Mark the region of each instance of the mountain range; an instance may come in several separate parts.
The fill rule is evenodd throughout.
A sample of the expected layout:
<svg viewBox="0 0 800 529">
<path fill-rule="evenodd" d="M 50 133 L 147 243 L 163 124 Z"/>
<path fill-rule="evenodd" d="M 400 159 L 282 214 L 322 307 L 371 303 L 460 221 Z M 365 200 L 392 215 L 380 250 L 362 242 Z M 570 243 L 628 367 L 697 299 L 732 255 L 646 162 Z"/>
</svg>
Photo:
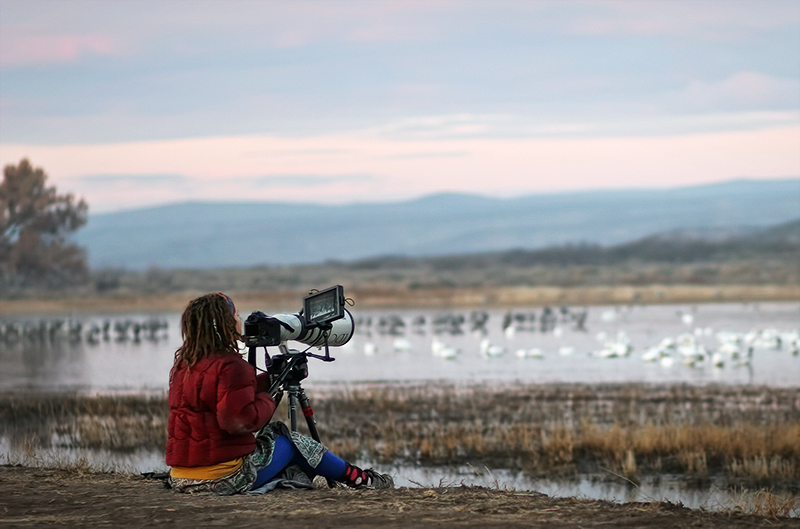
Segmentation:
<svg viewBox="0 0 800 529">
<path fill-rule="evenodd" d="M 86 248 L 91 268 L 120 268 L 132 270 L 183 268 L 208 269 L 213 268 L 322 263 L 329 260 L 348 261 L 387 255 L 419 257 L 539 248 L 575 244 L 617 245 L 658 234 L 716 239 L 749 233 L 754 229 L 786 223 L 800 218 L 800 179 L 777 180 L 740 180 L 717 184 L 659 190 L 647 189 L 588 191 L 534 195 L 505 199 L 463 194 L 436 194 L 404 202 L 336 205 L 273 203 L 188 202 L 117 212 L 90 214 L 89 223 L 74 236 L 77 243 Z"/>
</svg>

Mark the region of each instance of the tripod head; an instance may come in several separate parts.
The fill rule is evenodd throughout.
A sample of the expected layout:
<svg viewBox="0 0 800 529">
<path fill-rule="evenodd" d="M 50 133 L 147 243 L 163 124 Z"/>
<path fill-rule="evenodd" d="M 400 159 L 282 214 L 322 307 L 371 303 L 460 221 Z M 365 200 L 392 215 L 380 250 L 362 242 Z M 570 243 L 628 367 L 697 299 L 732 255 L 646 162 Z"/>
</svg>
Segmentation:
<svg viewBox="0 0 800 529">
<path fill-rule="evenodd" d="M 327 362 L 333 361 L 336 359 L 330 356 L 326 346 L 326 356 L 317 355 L 310 353 L 287 349 L 286 344 L 282 344 L 281 349 L 281 353 L 274 355 L 270 358 L 265 348 L 265 356 L 267 360 L 267 371 L 270 376 L 270 384 L 269 393 L 274 396 L 279 390 L 286 388 L 299 388 L 301 381 L 308 377 L 308 357 L 317 358 Z"/>
</svg>

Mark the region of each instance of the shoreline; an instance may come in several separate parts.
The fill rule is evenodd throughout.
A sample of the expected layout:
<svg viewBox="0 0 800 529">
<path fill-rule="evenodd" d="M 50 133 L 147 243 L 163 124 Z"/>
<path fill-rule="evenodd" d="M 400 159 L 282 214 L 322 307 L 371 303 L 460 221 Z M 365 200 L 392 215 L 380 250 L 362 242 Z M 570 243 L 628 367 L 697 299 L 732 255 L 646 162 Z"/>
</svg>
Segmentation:
<svg viewBox="0 0 800 529">
<path fill-rule="evenodd" d="M 381 526 L 387 529 L 406 527 L 603 527 L 623 525 L 658 528 L 699 526 L 716 528 L 767 526 L 800 528 L 800 498 L 795 487 L 797 467 L 787 468 L 796 456 L 780 462 L 767 446 L 796 453 L 800 387 L 789 389 L 717 386 L 705 387 L 639 384 L 541 384 L 515 387 L 477 387 L 431 386 L 337 388 L 312 394 L 319 421 L 320 435 L 333 452 L 352 458 L 367 449 L 378 468 L 406 459 L 412 464 L 465 464 L 480 468 L 513 468 L 531 475 L 574 477 L 599 465 L 618 480 L 644 484 L 652 474 L 684 473 L 688 483 L 707 484 L 718 478 L 725 487 L 738 487 L 742 493 L 714 507 L 687 508 L 675 498 L 658 497 L 623 501 L 560 496 L 502 486 L 452 485 L 401 487 L 392 490 L 368 491 L 321 487 L 310 491 L 275 491 L 267 497 L 239 495 L 230 497 L 174 494 L 159 482 L 109 466 L 107 471 L 94 470 L 86 459 L 43 461 L 31 443 L 31 434 L 50 440 L 50 432 L 98 449 L 128 451 L 142 445 L 163 451 L 166 398 L 33 396 L 16 394 L 0 396 L 0 417 L 20 428 L 15 444 L 30 451 L 29 461 L 10 459 L 0 466 L 0 526 L 35 527 L 57 518 L 67 525 L 124 527 L 233 524 L 242 527 L 259 526 L 266 517 L 282 526 L 343 528 Z M 759 474 L 750 480 L 741 474 L 748 470 Z M 128 515 L 121 520 L 115 514 L 122 508 Z M 777 474 L 791 472 L 790 482 Z M 286 416 L 284 402 L 277 415 Z M 783 447 L 775 440 L 785 436 Z"/>
<path fill-rule="evenodd" d="M 380 288 L 349 288 L 345 284 L 345 296 L 354 300 L 357 308 L 376 309 L 462 309 L 557 305 L 597 306 L 602 305 L 647 305 L 693 303 L 767 302 L 785 302 L 800 301 L 800 285 L 654 285 L 632 286 L 459 288 L 404 289 Z M 0 315 L 108 312 L 181 312 L 190 300 L 204 293 L 200 291 L 186 291 L 177 293 L 149 294 L 120 294 L 112 296 L 74 295 L 55 297 L 36 297 L 17 299 L 0 299 Z M 240 306 L 258 307 L 264 310 L 293 310 L 300 306 L 307 291 L 299 289 L 266 292 L 234 291 L 228 292 Z"/>
<path fill-rule="evenodd" d="M 459 527 L 504 528 L 563 528 L 572 527 L 599 528 L 620 526 L 665 529 L 675 527 L 703 527 L 711 529 L 742 529 L 755 527 L 800 528 L 800 520 L 788 517 L 795 507 L 789 501 L 766 492 L 742 500 L 725 511 L 692 509 L 666 501 L 618 503 L 578 498 L 551 497 L 537 492 L 466 486 L 364 490 L 317 488 L 305 491 L 280 490 L 269 493 L 268 497 L 248 495 L 223 496 L 178 494 L 166 489 L 160 481 L 131 475 L 91 473 L 81 469 L 43 469 L 0 465 L 0 523 L 5 527 L 38 527 L 56 524 L 80 527 L 256 527 L 270 525 L 305 528 L 353 529 L 379 526 L 385 529 Z"/>
</svg>

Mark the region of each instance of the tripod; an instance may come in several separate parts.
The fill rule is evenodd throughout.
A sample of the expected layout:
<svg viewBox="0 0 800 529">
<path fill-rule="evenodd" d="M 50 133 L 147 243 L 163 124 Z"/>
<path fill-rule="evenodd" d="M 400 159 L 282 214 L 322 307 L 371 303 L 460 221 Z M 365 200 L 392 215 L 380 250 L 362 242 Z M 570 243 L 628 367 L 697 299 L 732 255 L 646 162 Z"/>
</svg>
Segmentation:
<svg viewBox="0 0 800 529">
<path fill-rule="evenodd" d="M 287 393 L 289 398 L 288 404 L 291 431 L 297 432 L 297 407 L 299 403 L 312 438 L 317 442 L 321 442 L 316 426 L 313 409 L 305 392 L 300 383 L 308 376 L 307 358 L 312 357 L 327 362 L 336 360 L 330 356 L 327 341 L 330 324 L 318 324 L 323 330 L 322 336 L 325 347 L 325 356 L 288 349 L 285 341 L 278 344 L 280 353 L 271 357 L 264 346 L 266 369 L 270 375 L 271 385 L 268 391 L 274 398 L 277 406 L 280 402 L 283 392 Z M 248 362 L 255 368 L 256 366 L 256 346 L 249 346 Z"/>
<path fill-rule="evenodd" d="M 326 355 L 323 357 L 309 353 L 290 350 L 283 342 L 279 347 L 281 354 L 270 357 L 265 348 L 265 356 L 267 371 L 270 375 L 271 383 L 268 393 L 273 396 L 277 407 L 282 399 L 283 392 L 288 394 L 288 401 L 290 428 L 292 432 L 297 432 L 298 415 L 297 411 L 298 403 L 303 414 L 311 437 L 320 444 L 321 442 L 310 401 L 301 385 L 301 381 L 308 376 L 307 360 L 309 356 L 327 361 L 332 361 L 328 353 L 326 344 Z M 255 366 L 255 347 L 251 347 L 249 351 L 249 362 Z M 327 479 L 328 485 L 332 489 L 335 485 L 335 481 Z"/>
<path fill-rule="evenodd" d="M 273 356 L 268 371 L 272 376 L 272 383 L 268 392 L 276 399 L 276 406 L 280 403 L 282 393 L 286 393 L 288 397 L 289 418 L 291 431 L 297 431 L 298 414 L 297 410 L 298 402 L 306 421 L 310 435 L 315 441 L 320 442 L 320 438 L 316 427 L 316 423 L 310 401 L 301 385 L 301 381 L 308 376 L 307 361 L 307 353 L 303 353 L 286 349 L 285 346 L 281 346 L 282 354 Z"/>
</svg>

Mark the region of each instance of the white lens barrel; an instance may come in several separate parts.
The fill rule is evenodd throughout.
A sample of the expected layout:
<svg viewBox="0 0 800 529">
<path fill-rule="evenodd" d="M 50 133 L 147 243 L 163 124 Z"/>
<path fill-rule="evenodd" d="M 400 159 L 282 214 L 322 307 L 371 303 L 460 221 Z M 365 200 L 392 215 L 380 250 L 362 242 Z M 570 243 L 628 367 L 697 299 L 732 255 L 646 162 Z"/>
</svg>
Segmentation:
<svg viewBox="0 0 800 529">
<path fill-rule="evenodd" d="M 302 316 L 294 314 L 276 314 L 271 316 L 287 325 L 292 331 L 281 325 L 281 332 L 280 341 L 283 342 L 290 340 L 298 341 L 307 345 L 311 345 L 321 347 L 325 345 L 325 341 L 323 337 L 323 331 L 317 327 L 307 328 L 305 320 Z M 349 311 L 345 308 L 343 317 L 330 323 L 332 327 L 329 332 L 326 345 L 334 347 L 346 344 L 351 338 L 354 332 L 354 323 L 353 318 Z"/>
<path fill-rule="evenodd" d="M 276 319 L 285 324 L 280 326 L 280 341 L 284 342 L 288 340 L 295 340 L 305 332 L 304 320 L 302 320 L 297 314 L 276 314 L 271 316 L 272 318 Z M 291 328 L 291 332 L 287 326 Z"/>
<path fill-rule="evenodd" d="M 345 309 L 343 317 L 330 323 L 332 326 L 328 334 L 327 345 L 334 347 L 345 345 L 351 338 L 354 331 L 354 323 L 353 318 L 349 311 Z M 320 347 L 325 346 L 325 341 L 323 337 L 323 331 L 319 328 L 315 327 L 307 330 L 305 334 L 295 339 L 305 344 Z"/>
</svg>

